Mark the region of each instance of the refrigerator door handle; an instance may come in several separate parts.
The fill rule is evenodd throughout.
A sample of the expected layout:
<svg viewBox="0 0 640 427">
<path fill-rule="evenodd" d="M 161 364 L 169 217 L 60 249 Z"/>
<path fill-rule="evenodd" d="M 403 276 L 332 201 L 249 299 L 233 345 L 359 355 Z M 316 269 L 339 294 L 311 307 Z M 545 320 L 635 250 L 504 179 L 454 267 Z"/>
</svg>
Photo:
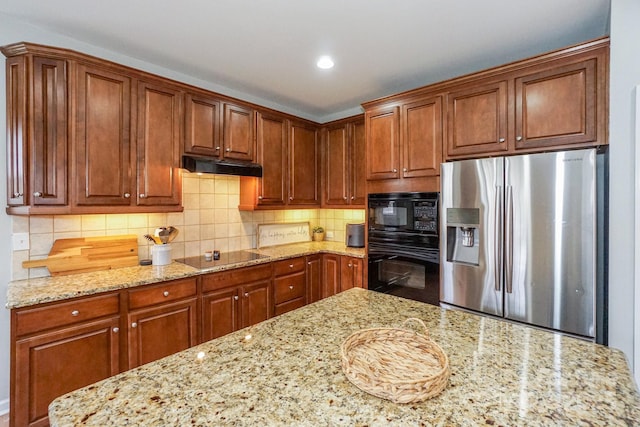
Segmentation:
<svg viewBox="0 0 640 427">
<path fill-rule="evenodd" d="M 506 186 L 506 208 L 505 231 L 505 289 L 507 293 L 512 293 L 513 265 L 513 195 L 512 186 Z"/>
<path fill-rule="evenodd" d="M 495 291 L 501 291 L 501 271 L 503 248 L 502 230 L 503 228 L 503 188 L 500 186 L 496 186 L 495 203 L 495 207 L 496 211 L 494 228 L 495 246 L 494 271 L 495 269 Z"/>
</svg>

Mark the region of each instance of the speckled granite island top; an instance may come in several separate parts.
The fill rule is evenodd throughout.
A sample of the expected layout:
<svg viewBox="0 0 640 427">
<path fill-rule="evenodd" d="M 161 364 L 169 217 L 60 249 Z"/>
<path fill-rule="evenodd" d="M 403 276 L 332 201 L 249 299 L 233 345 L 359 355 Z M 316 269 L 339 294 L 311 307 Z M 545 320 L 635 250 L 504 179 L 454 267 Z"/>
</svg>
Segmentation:
<svg viewBox="0 0 640 427">
<path fill-rule="evenodd" d="M 164 281 L 178 279 L 223 270 L 248 266 L 317 253 L 332 253 L 363 258 L 365 253 L 364 249 L 347 247 L 341 242 L 327 242 L 309 242 L 247 250 L 266 256 L 261 259 L 221 266 L 204 271 L 176 262 L 166 266 L 129 267 L 86 273 L 33 279 L 10 282 L 8 287 L 6 308 L 12 309 L 88 295 L 127 288 Z"/>
<path fill-rule="evenodd" d="M 353 289 L 248 328 L 121 374 L 53 400 L 49 408 L 51 426 L 214 426 L 218 425 L 255 426 L 419 426 L 423 425 L 452 426 L 498 425 L 507 426 L 640 425 L 640 400 L 623 354 L 610 348 L 522 326 L 437 307 L 360 289 Z M 449 356 L 452 374 L 447 388 L 438 396 L 423 403 L 400 405 L 371 396 L 351 385 L 341 371 L 340 344 L 350 334 L 360 329 L 383 326 L 400 326 L 407 317 L 418 317 L 426 323 L 432 336 Z"/>
</svg>

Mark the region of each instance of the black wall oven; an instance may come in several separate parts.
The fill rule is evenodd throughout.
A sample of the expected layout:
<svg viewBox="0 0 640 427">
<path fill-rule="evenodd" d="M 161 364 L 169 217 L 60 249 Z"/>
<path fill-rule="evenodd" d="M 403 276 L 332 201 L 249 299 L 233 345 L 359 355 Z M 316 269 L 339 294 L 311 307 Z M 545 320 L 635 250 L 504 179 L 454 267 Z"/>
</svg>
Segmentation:
<svg viewBox="0 0 640 427">
<path fill-rule="evenodd" d="M 439 305 L 439 244 L 438 193 L 391 193 L 387 194 L 370 194 L 368 198 L 368 285 L 370 290 L 391 294 L 436 305 Z"/>
</svg>

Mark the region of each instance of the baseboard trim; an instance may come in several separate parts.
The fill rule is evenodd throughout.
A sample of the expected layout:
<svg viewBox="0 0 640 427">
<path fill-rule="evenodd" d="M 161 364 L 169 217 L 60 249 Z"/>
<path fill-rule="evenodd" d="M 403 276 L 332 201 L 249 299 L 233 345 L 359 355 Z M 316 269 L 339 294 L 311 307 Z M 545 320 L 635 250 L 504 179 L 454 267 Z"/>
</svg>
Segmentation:
<svg viewBox="0 0 640 427">
<path fill-rule="evenodd" d="M 3 415 L 8 414 L 9 412 L 10 407 L 9 404 L 9 399 L 5 399 L 0 401 L 0 416 Z"/>
</svg>

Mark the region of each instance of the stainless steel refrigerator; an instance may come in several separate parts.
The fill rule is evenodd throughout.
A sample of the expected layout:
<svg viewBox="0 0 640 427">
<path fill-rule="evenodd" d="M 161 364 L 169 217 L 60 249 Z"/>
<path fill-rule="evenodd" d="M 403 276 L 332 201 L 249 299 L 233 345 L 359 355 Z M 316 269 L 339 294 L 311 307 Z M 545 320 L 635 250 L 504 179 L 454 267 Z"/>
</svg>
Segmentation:
<svg viewBox="0 0 640 427">
<path fill-rule="evenodd" d="M 596 149 L 570 151 L 458 161 L 442 164 L 441 183 L 441 304 L 453 306 L 584 337 L 606 344 L 606 264 L 607 204 L 606 187 L 608 158 L 606 152 L 598 154 Z"/>
</svg>

